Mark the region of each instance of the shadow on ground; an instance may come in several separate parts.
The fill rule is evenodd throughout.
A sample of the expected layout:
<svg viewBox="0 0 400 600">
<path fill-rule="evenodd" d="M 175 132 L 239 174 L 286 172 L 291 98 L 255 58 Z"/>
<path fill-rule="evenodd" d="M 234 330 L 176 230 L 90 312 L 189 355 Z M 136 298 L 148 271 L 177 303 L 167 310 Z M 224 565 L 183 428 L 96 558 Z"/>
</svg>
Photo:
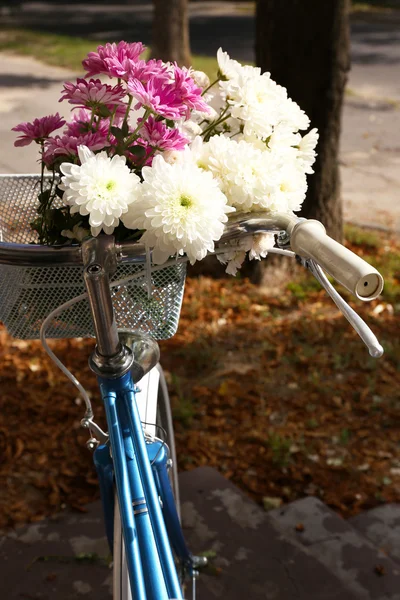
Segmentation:
<svg viewBox="0 0 400 600">
<path fill-rule="evenodd" d="M 63 79 L 51 78 L 47 78 L 24 75 L 0 74 L 0 88 L 9 88 L 32 87 L 37 87 L 46 88 L 50 86 L 55 83 L 63 81 Z"/>
<path fill-rule="evenodd" d="M 151 2 L 130 0 L 113 4 L 104 1 L 87 3 L 70 2 L 56 6 L 54 2 L 22 2 L 17 10 L 15 3 L 2 3 L 3 26 L 22 27 L 49 32 L 89 38 L 96 40 L 140 40 L 147 44 L 151 43 Z M 245 12 L 231 15 L 216 15 L 213 6 L 218 7 L 221 3 L 206 2 L 203 10 L 201 2 L 192 3 L 196 12 L 191 18 L 190 29 L 192 52 L 199 54 L 214 56 L 218 47 L 222 47 L 237 58 L 248 61 L 254 60 L 254 48 L 255 40 L 253 15 Z M 397 13 L 391 14 L 359 14 L 352 24 L 352 62 L 358 64 L 395 64 L 400 62 L 400 55 L 396 51 L 400 42 L 399 17 Z"/>
</svg>

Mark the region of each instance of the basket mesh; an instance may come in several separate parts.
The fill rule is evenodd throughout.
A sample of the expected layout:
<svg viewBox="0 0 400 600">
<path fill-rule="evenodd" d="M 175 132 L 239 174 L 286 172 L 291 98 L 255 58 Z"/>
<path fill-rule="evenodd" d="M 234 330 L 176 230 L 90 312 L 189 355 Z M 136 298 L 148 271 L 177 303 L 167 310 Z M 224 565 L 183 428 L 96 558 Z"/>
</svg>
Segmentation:
<svg viewBox="0 0 400 600">
<path fill-rule="evenodd" d="M 42 322 L 55 308 L 85 292 L 82 266 L 29 267 L 0 265 L 0 319 L 14 337 L 24 339 L 38 339 Z M 152 296 L 148 295 L 146 274 L 144 265 L 119 264 L 112 278 L 113 283 L 136 275 L 136 279 L 111 288 L 113 302 L 118 328 L 138 331 L 148 334 L 157 339 L 167 339 L 176 333 L 184 288 L 185 264 L 181 263 L 152 272 Z M 37 241 L 36 233 L 31 230 L 29 223 L 36 217 L 37 195 L 39 191 L 39 177 L 29 176 L 0 176 L 0 242 L 29 244 Z M 89 305 L 86 299 L 78 302 L 55 318 L 47 331 L 47 338 L 93 337 L 94 333 Z"/>
</svg>

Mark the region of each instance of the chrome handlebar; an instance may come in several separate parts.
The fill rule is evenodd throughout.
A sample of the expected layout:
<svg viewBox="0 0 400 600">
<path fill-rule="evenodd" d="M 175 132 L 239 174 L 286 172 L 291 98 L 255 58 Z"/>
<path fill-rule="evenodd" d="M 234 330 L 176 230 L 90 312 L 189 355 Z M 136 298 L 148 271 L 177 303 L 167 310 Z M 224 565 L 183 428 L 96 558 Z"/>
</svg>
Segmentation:
<svg viewBox="0 0 400 600">
<path fill-rule="evenodd" d="M 279 237 L 280 245 L 288 247 L 293 233 L 292 247 L 295 252 L 284 252 L 290 255 L 298 254 L 303 265 L 311 271 L 367 346 L 372 357 L 380 357 L 383 353 L 382 347 L 368 326 L 343 299 L 330 284 L 322 269 L 326 270 L 350 291 L 360 298 L 358 290 L 361 282 L 366 287 L 373 277 L 373 284 L 370 295 L 365 294 L 361 299 L 367 300 L 375 298 L 382 290 L 383 280 L 379 273 L 351 252 L 327 236 L 318 222 L 302 219 L 291 213 L 275 213 L 267 215 L 261 212 L 236 214 L 228 222 L 221 238 L 215 246 L 220 252 L 229 242 L 260 233 L 281 232 Z M 91 261 L 85 257 L 80 245 L 52 247 L 46 246 L 8 243 L 0 243 L 0 264 L 38 267 L 45 266 L 61 266 L 88 265 Z M 113 236 L 103 236 L 102 245 L 105 244 L 114 255 L 116 262 L 129 263 L 144 263 L 146 259 L 146 247 L 138 241 L 115 243 Z M 346 285 L 350 273 L 353 283 Z M 105 339 L 105 347 L 109 345 L 109 339 Z M 101 286 L 105 287 L 109 284 L 104 281 Z M 119 343 L 116 337 L 113 346 Z M 314 234 L 315 229 L 319 230 Z"/>
<path fill-rule="evenodd" d="M 82 249 L 80 245 L 57 246 L 49 246 L 29 244 L 20 244 L 0 242 L 0 264 L 38 267 L 45 266 L 71 266 L 83 264 Z M 233 240 L 248 236 L 253 234 L 285 230 L 289 230 L 301 219 L 291 214 L 283 214 L 277 213 L 269 215 L 262 213 L 244 213 L 237 215 L 227 223 L 225 230 L 217 245 L 220 246 Z M 146 251 L 144 245 L 136 241 L 128 241 L 114 244 L 116 258 L 118 262 L 127 263 L 144 263 L 146 259 Z"/>
</svg>

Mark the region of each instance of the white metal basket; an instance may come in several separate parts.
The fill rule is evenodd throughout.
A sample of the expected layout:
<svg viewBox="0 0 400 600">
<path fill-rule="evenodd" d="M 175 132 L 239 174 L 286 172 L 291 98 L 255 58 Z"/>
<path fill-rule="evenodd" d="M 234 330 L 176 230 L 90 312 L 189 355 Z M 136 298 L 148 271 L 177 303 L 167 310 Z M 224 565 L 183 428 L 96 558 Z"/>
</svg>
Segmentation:
<svg viewBox="0 0 400 600">
<path fill-rule="evenodd" d="M 24 339 L 38 339 L 42 322 L 52 311 L 67 301 L 84 293 L 83 268 L 79 266 L 55 266 L 37 267 L 0 265 L 0 319 L 13 337 Z M 166 339 L 174 335 L 177 329 L 184 288 L 186 268 L 184 262 L 152 272 L 152 289 L 149 297 L 145 266 L 141 264 L 119 264 L 112 278 L 111 283 L 135 276 L 130 282 L 110 287 L 118 328 L 146 333 L 157 339 Z M 0 241 L 9 243 L 30 244 L 37 242 L 36 234 L 31 230 L 30 223 L 35 219 L 40 180 L 38 176 L 28 175 L 8 176 L 0 175 Z M 76 303 L 54 319 L 45 336 L 53 338 L 91 337 L 94 333 L 91 314 L 86 298 Z"/>
</svg>

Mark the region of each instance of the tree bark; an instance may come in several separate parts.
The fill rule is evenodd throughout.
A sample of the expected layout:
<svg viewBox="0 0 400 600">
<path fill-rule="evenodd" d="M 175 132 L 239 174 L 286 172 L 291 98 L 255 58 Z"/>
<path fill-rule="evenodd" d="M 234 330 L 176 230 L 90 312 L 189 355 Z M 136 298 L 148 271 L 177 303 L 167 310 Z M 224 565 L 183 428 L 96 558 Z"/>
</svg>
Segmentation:
<svg viewBox="0 0 400 600">
<path fill-rule="evenodd" d="M 310 118 L 312 127 L 318 127 L 320 137 L 317 148 L 318 156 L 314 167 L 315 173 L 308 178 L 308 193 L 303 205 L 302 216 L 322 221 L 329 233 L 340 241 L 342 237 L 342 205 L 341 201 L 338 160 L 341 116 L 345 85 L 350 64 L 349 51 L 349 0 L 257 0 L 256 21 L 256 61 L 263 71 L 270 71 L 273 79 L 288 90 L 288 95 L 297 102 Z"/>
<path fill-rule="evenodd" d="M 180 65 L 190 66 L 191 60 L 190 52 L 189 35 L 188 0 L 153 0 L 154 11 L 153 20 L 152 49 L 152 56 L 165 61 L 175 61 Z"/>
</svg>

